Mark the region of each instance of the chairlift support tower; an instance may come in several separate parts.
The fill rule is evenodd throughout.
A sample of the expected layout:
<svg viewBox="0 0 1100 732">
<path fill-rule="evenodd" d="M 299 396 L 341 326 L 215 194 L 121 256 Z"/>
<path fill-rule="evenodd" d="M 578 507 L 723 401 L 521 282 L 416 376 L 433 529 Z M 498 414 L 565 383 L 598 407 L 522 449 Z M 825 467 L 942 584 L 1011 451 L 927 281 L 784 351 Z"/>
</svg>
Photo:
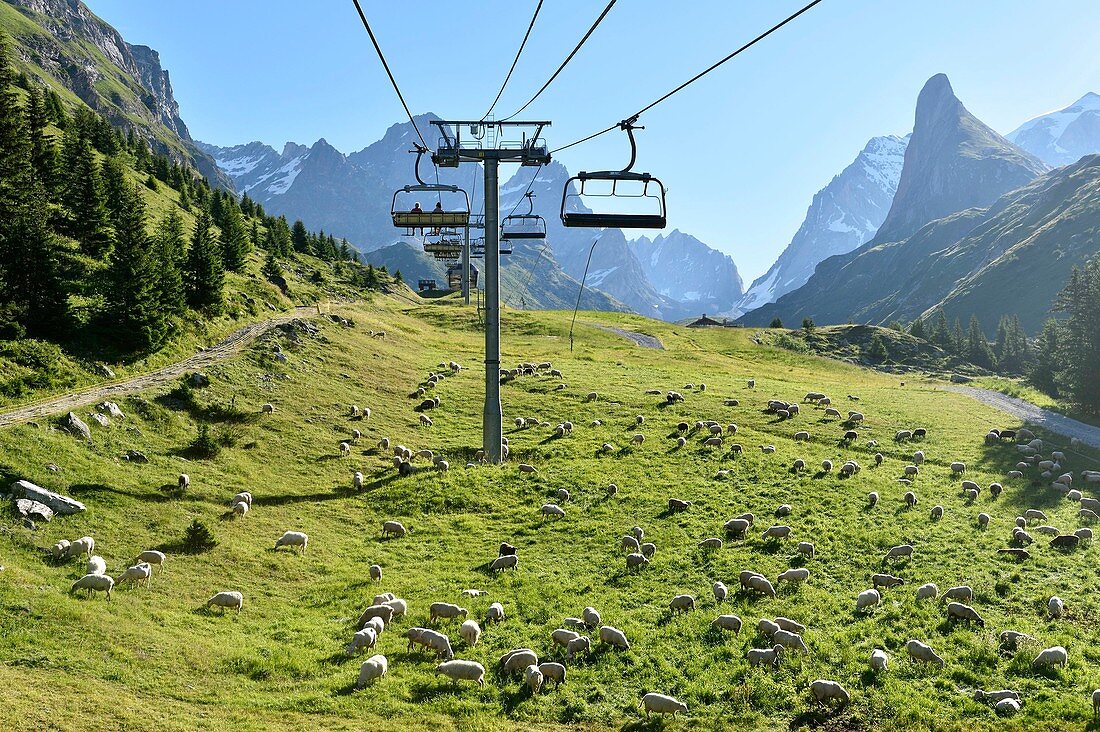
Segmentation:
<svg viewBox="0 0 1100 732">
<path fill-rule="evenodd" d="M 484 288 L 485 292 L 485 398 L 483 416 L 483 448 L 489 463 L 500 464 L 502 457 L 502 409 L 500 394 L 499 210 L 498 169 L 501 162 L 533 167 L 549 164 L 551 158 L 550 151 L 540 136 L 542 130 L 550 125 L 550 121 L 432 120 L 439 133 L 438 147 L 432 154 L 432 160 L 438 167 L 457 167 L 464 162 L 482 163 L 484 176 L 485 220 Z M 465 265 L 469 261 L 467 245 L 464 255 L 464 278 L 468 282 L 468 271 Z M 506 140 L 509 132 L 520 132 L 520 139 L 515 141 Z"/>
</svg>

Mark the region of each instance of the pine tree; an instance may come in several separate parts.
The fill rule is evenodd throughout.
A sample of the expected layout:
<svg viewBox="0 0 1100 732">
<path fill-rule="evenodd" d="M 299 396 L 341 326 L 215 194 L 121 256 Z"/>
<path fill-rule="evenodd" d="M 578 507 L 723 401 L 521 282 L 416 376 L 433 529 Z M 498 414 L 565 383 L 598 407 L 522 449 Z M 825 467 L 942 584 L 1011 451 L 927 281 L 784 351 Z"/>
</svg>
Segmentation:
<svg viewBox="0 0 1100 732">
<path fill-rule="evenodd" d="M 100 169 L 104 199 L 108 214 L 108 219 L 113 227 L 118 226 L 118 219 L 122 214 L 121 209 L 130 205 L 129 197 L 131 192 L 127 183 L 124 165 L 120 157 L 116 155 L 103 160 Z"/>
<path fill-rule="evenodd" d="M 1039 390 L 1051 396 L 1056 397 L 1060 396 L 1058 385 L 1058 372 L 1061 366 L 1061 328 L 1055 319 L 1048 319 L 1035 343 L 1034 358 L 1028 371 L 1028 381 Z"/>
<path fill-rule="evenodd" d="M 212 314 L 220 313 L 223 306 L 224 269 L 221 259 L 220 247 L 213 237 L 210 215 L 204 211 L 199 214 L 196 222 L 187 259 L 184 277 L 188 304 L 194 308 L 204 310 Z"/>
<path fill-rule="evenodd" d="M 155 261 L 159 269 L 158 296 L 161 305 L 169 315 L 178 315 L 183 313 L 186 303 L 182 268 L 185 261 L 185 238 L 183 221 L 177 211 L 171 210 L 158 224 L 154 240 Z"/>
<path fill-rule="evenodd" d="M 974 364 L 988 369 L 994 366 L 994 357 L 976 315 L 972 315 L 969 322 L 965 353 L 967 360 Z"/>
<path fill-rule="evenodd" d="M 178 206 L 185 211 L 190 211 L 192 204 L 188 185 L 185 184 L 179 188 Z"/>
<path fill-rule="evenodd" d="M 769 327 L 775 329 L 783 329 L 783 322 L 779 317 L 775 317 L 771 322 Z"/>
<path fill-rule="evenodd" d="M 262 273 L 268 280 L 274 280 L 283 276 L 283 270 L 273 252 L 269 251 L 262 269 Z"/>
<path fill-rule="evenodd" d="M 368 263 L 366 267 L 364 278 L 364 283 L 367 288 L 372 290 L 378 288 L 380 284 L 378 274 L 373 265 Z"/>
<path fill-rule="evenodd" d="M 96 163 L 92 147 L 87 138 L 79 137 L 75 128 L 66 135 L 63 151 L 63 179 L 62 202 L 66 210 L 66 232 L 79 242 L 83 251 L 94 257 L 102 256 L 110 245 L 109 219 L 99 167 Z"/>
<path fill-rule="evenodd" d="M 923 340 L 927 340 L 926 328 L 923 320 L 919 317 L 910 324 L 909 332 L 912 336 Z"/>
<path fill-rule="evenodd" d="M 1069 315 L 1062 331 L 1061 355 L 1064 366 L 1063 375 L 1064 391 L 1077 406 L 1090 413 L 1100 413 L 1100 259 L 1094 259 L 1081 268 L 1075 268 L 1067 285 L 1055 302 L 1055 310 Z"/>
<path fill-rule="evenodd" d="M 295 251 L 302 253 L 309 253 L 311 249 L 310 235 L 301 219 L 295 221 L 291 229 L 291 242 Z"/>
<path fill-rule="evenodd" d="M 49 115 L 44 98 L 37 88 L 33 88 L 28 96 L 25 112 L 25 123 L 30 146 L 30 161 L 43 189 L 47 192 L 50 199 L 55 201 L 58 181 L 58 157 L 57 150 L 53 137 L 47 134 L 46 129 L 49 123 Z"/>
<path fill-rule="evenodd" d="M 145 207 L 139 192 L 125 181 L 119 193 L 118 208 L 114 213 L 113 247 L 109 262 L 109 278 L 112 284 L 106 294 L 107 314 L 110 322 L 116 327 L 119 340 L 132 349 L 143 352 L 158 349 L 168 333 L 168 315 L 160 301 L 160 272 L 154 254 L 154 247 L 147 233 Z"/>
<path fill-rule="evenodd" d="M 339 252 L 340 259 L 343 261 L 351 261 L 351 250 L 348 242 L 346 238 L 341 240 Z"/>
<path fill-rule="evenodd" d="M 230 198 L 225 198 L 222 205 L 223 216 L 222 235 L 222 259 L 227 270 L 238 272 L 243 269 L 247 261 L 247 257 L 251 250 L 251 242 L 241 213 L 235 202 Z"/>
<path fill-rule="evenodd" d="M 964 332 L 961 324 L 961 320 L 957 317 L 954 324 L 951 337 L 951 352 L 956 355 L 960 355 L 964 353 L 965 341 Z"/>
<path fill-rule="evenodd" d="M 883 363 L 888 357 L 888 350 L 885 341 L 880 333 L 876 332 L 873 336 L 866 352 L 866 357 L 871 361 L 875 363 Z"/>
</svg>

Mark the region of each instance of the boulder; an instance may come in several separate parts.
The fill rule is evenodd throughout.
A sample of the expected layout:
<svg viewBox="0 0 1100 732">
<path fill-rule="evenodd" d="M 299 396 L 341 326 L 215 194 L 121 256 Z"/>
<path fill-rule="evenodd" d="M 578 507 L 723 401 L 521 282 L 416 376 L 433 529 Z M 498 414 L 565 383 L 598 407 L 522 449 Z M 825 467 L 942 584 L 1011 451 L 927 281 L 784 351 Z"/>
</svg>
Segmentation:
<svg viewBox="0 0 1100 732">
<path fill-rule="evenodd" d="M 134 463 L 145 464 L 149 462 L 147 456 L 142 452 L 135 450 L 129 450 L 121 456 L 124 459 Z"/>
<path fill-rule="evenodd" d="M 109 378 L 114 378 L 115 374 L 112 369 L 105 365 L 106 364 L 96 363 L 94 367 L 96 374 L 102 377 Z"/>
<path fill-rule="evenodd" d="M 125 415 L 116 402 L 105 401 L 96 406 L 100 411 L 107 414 L 111 417 L 118 419 L 124 419 Z"/>
<path fill-rule="evenodd" d="M 972 380 L 971 378 L 960 374 L 952 374 L 949 380 L 953 383 L 960 384 L 970 383 Z"/>
<path fill-rule="evenodd" d="M 200 372 L 194 372 L 189 374 L 187 378 L 189 384 L 193 387 L 201 387 L 208 386 L 210 382 L 208 377 Z"/>
<path fill-rule="evenodd" d="M 44 504 L 30 499 L 22 498 L 15 501 L 16 512 L 22 517 L 29 518 L 38 518 L 47 522 L 51 521 L 54 515 L 54 511 Z"/>
<path fill-rule="evenodd" d="M 89 426 L 74 413 L 70 411 L 61 421 L 61 426 L 65 428 L 74 436 L 80 437 L 86 441 L 91 441 L 91 432 Z"/>
<path fill-rule="evenodd" d="M 103 427 L 107 428 L 110 427 L 111 423 L 108 417 L 104 415 L 97 412 L 92 412 L 88 415 L 95 421 Z"/>
<path fill-rule="evenodd" d="M 12 484 L 12 493 L 15 498 L 25 498 L 47 505 L 56 515 L 68 515 L 82 512 L 87 509 L 83 503 L 40 487 L 26 480 L 19 480 Z"/>
</svg>

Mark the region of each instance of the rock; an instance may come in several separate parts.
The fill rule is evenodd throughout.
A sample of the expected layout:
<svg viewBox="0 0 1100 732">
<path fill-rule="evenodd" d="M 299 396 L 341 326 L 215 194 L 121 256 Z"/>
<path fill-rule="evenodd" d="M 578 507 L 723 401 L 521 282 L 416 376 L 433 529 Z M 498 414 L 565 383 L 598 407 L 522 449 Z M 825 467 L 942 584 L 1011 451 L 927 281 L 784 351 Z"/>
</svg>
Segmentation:
<svg viewBox="0 0 1100 732">
<path fill-rule="evenodd" d="M 74 436 L 78 436 L 89 442 L 91 441 L 91 432 L 89 426 L 74 413 L 70 411 L 61 421 L 61 425 L 67 429 Z"/>
<path fill-rule="evenodd" d="M 952 374 L 949 380 L 953 383 L 960 384 L 970 383 L 972 380 L 971 378 L 963 375 L 957 374 Z"/>
<path fill-rule="evenodd" d="M 48 522 L 52 520 L 54 513 L 47 505 L 31 499 L 23 498 L 15 501 L 16 510 L 20 516 L 27 518 L 36 517 L 44 521 Z"/>
<path fill-rule="evenodd" d="M 68 515 L 83 512 L 86 508 L 84 504 L 71 498 L 61 495 L 40 487 L 26 480 L 19 480 L 12 484 L 12 492 L 15 498 L 23 497 L 46 505 L 57 515 Z"/>
<path fill-rule="evenodd" d="M 95 421 L 103 427 L 107 428 L 111 426 L 110 419 L 106 416 L 97 412 L 92 412 L 88 415 Z"/>
<path fill-rule="evenodd" d="M 96 363 L 94 367 L 95 373 L 101 377 L 110 378 L 115 378 L 115 372 L 103 363 Z"/>
<path fill-rule="evenodd" d="M 23 518 L 22 525 L 26 528 L 32 531 L 37 530 L 37 527 L 33 520 L 27 518 Z"/>
<path fill-rule="evenodd" d="M 129 450 L 122 455 L 122 459 L 128 460 L 128 461 L 140 464 L 145 464 L 149 462 L 147 456 L 142 452 L 135 450 Z"/>
<path fill-rule="evenodd" d="M 284 353 L 280 352 L 275 354 L 276 360 L 281 363 L 286 363 L 288 359 Z"/>
<path fill-rule="evenodd" d="M 189 374 L 187 378 L 189 384 L 193 387 L 201 387 L 208 386 L 210 382 L 208 377 L 200 372 L 194 372 Z"/>
<path fill-rule="evenodd" d="M 46 467 L 49 471 L 54 472 L 60 472 L 60 467 L 55 464 L 51 463 L 46 466 Z"/>
<path fill-rule="evenodd" d="M 124 419 L 125 415 L 116 403 L 108 401 L 101 402 L 97 408 L 102 412 L 104 412 L 111 417 L 118 419 Z"/>
</svg>

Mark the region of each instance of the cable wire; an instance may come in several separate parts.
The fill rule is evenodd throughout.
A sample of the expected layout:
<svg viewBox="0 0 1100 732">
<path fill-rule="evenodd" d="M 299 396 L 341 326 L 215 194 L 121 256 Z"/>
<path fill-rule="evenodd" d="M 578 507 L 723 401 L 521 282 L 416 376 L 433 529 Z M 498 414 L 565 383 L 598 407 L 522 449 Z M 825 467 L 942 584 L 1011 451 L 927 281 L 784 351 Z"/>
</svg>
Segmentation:
<svg viewBox="0 0 1100 732">
<path fill-rule="evenodd" d="M 500 89 L 493 102 L 488 110 L 481 119 L 483 121 L 489 117 L 502 95 L 523 51 L 542 6 L 544 0 L 538 0 L 535 10 L 525 34 L 510 68 Z"/>
<path fill-rule="evenodd" d="M 813 0 L 794 13 L 746 43 L 725 57 L 644 107 L 627 119 L 635 120 L 643 114 L 750 48 L 819 4 L 823 0 Z M 551 151 L 554 154 L 570 147 L 581 144 L 620 127 L 617 123 L 600 131 Z"/>
<path fill-rule="evenodd" d="M 354 5 L 365 28 L 368 33 L 380 60 L 398 97 L 424 148 L 428 148 L 426 141 L 421 133 L 413 116 L 402 94 L 371 27 L 360 4 L 359 0 L 353 0 Z"/>
<path fill-rule="evenodd" d="M 510 116 L 506 117 L 503 121 L 507 121 L 515 117 L 521 113 L 540 96 L 543 91 L 553 82 L 565 67 L 572 59 L 600 24 L 610 11 L 615 4 L 617 0 L 610 0 L 600 15 L 579 42 L 546 83 L 523 106 Z"/>
</svg>

